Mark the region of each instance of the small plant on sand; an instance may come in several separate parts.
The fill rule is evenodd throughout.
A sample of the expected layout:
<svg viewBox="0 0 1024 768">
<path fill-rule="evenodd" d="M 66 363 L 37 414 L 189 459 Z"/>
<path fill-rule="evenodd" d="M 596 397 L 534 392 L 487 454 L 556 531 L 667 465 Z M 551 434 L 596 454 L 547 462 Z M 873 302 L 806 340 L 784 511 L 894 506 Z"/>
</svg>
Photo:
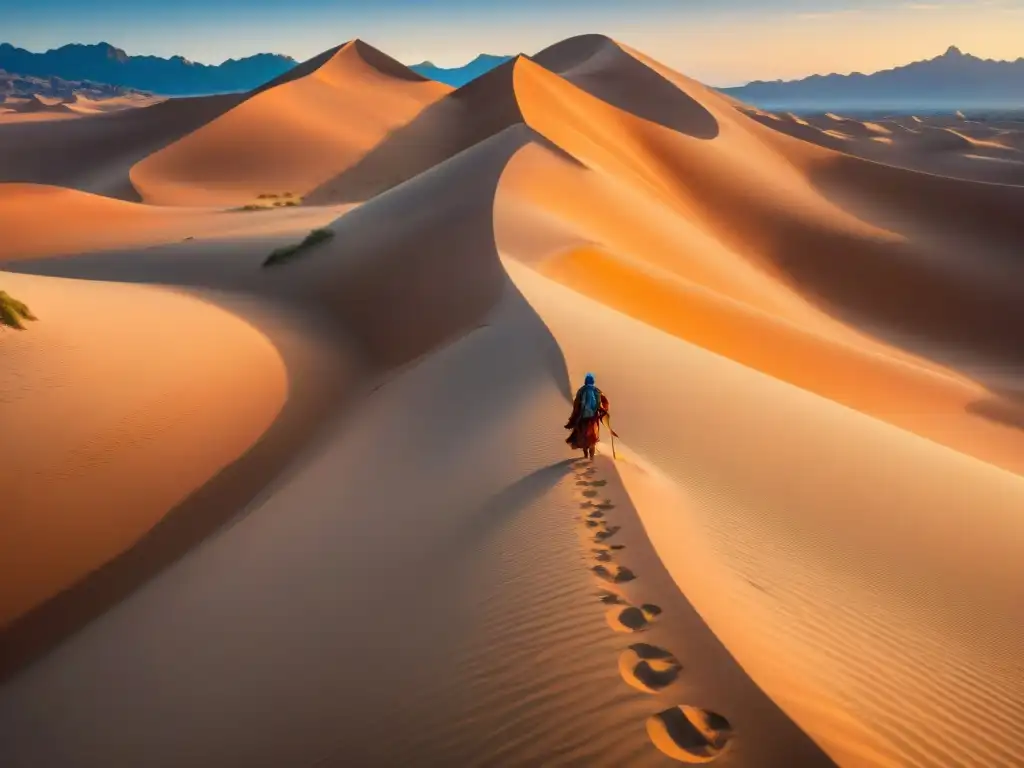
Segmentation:
<svg viewBox="0 0 1024 768">
<path fill-rule="evenodd" d="M 281 207 L 292 207 L 300 205 L 302 199 L 289 192 L 285 192 L 280 194 L 274 193 L 262 193 L 256 196 L 257 202 L 247 204 L 233 210 L 242 211 L 263 211 L 270 210 Z"/>
<path fill-rule="evenodd" d="M 25 328 L 23 320 L 34 321 L 37 319 L 25 304 L 15 299 L 5 292 L 0 289 L 0 326 L 7 326 L 12 328 L 21 330 Z"/>
<path fill-rule="evenodd" d="M 334 233 L 331 229 L 319 228 L 311 231 L 301 242 L 279 248 L 273 251 L 263 262 L 264 267 L 281 263 L 293 258 L 302 252 L 316 245 L 334 237 Z"/>
</svg>

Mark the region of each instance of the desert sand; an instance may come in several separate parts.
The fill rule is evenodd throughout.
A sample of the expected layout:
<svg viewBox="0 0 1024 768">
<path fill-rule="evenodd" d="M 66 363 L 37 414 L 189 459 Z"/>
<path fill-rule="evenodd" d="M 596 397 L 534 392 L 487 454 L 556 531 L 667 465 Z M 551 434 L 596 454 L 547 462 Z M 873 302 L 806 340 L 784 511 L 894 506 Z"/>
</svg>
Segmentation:
<svg viewBox="0 0 1024 768">
<path fill-rule="evenodd" d="M 544 765 L 903 766 L 1017 766 L 1024 751 L 1024 405 L 1020 206 L 1013 125 L 772 115 L 735 102 L 604 36 L 583 36 L 513 60 L 456 91 L 425 80 L 360 40 L 330 50 L 248 95 L 186 99 L 75 119 L 0 125 L 0 288 L 28 305 L 38 320 L 0 332 L 0 434 L 8 438 L 0 479 L 0 764 L 14 766 Z M 563 443 L 572 394 L 588 370 L 611 399 L 616 444 L 605 429 L 596 461 L 578 460 Z M 326 235 L 268 267 L 267 255 L 324 227 Z"/>
<path fill-rule="evenodd" d="M 757 121 L 780 132 L 825 147 L 894 166 L 957 178 L 1015 185 L 1024 183 L 1024 142 L 1024 121 L 973 120 L 960 114 L 952 116 L 933 116 L 925 118 L 895 116 L 874 120 L 865 120 L 828 113 L 822 115 L 802 117 L 788 113 L 777 114 L 750 107 L 742 107 L 743 111 Z"/>
<path fill-rule="evenodd" d="M 164 101 L 162 97 L 133 94 L 100 98 L 77 93 L 72 97 L 64 98 L 49 97 L 37 94 L 23 98 L 8 98 L 0 103 L 0 124 L 24 122 L 38 122 L 70 119 L 83 116 L 117 112 L 151 106 Z"/>
</svg>

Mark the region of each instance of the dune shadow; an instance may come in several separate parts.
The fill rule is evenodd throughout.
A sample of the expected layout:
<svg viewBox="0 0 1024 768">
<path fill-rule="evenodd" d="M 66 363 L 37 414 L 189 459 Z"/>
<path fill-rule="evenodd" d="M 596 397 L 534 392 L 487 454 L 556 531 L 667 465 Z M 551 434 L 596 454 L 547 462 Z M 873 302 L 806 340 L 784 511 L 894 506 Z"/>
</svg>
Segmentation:
<svg viewBox="0 0 1024 768">
<path fill-rule="evenodd" d="M 457 539 L 447 545 L 462 552 L 467 544 L 478 541 L 517 516 L 521 512 L 556 486 L 571 472 L 573 459 L 566 459 L 555 463 L 541 467 L 515 481 L 488 499 L 479 509 Z"/>
<path fill-rule="evenodd" d="M 1024 392 L 1008 390 L 991 389 L 991 397 L 979 399 L 968 404 L 965 411 L 985 418 L 996 423 L 1019 430 L 1024 431 Z"/>
<path fill-rule="evenodd" d="M 612 40 L 600 35 L 584 35 L 557 43 L 531 57 L 534 62 L 563 78 L 590 95 L 624 111 L 678 133 L 704 140 L 711 140 L 719 135 L 720 129 L 717 119 L 697 100 L 625 50 Z"/>
</svg>

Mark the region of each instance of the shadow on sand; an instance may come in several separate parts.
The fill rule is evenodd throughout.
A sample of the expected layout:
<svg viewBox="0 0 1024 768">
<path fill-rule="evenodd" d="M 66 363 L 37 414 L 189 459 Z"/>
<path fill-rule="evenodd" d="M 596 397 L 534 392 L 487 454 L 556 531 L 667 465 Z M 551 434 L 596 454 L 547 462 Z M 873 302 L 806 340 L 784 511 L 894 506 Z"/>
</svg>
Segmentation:
<svg viewBox="0 0 1024 768">
<path fill-rule="evenodd" d="M 1024 392 L 1020 391 L 992 389 L 992 397 L 980 399 L 969 404 L 966 409 L 970 413 L 975 414 L 1005 426 L 1019 430 L 1024 431 Z"/>
</svg>

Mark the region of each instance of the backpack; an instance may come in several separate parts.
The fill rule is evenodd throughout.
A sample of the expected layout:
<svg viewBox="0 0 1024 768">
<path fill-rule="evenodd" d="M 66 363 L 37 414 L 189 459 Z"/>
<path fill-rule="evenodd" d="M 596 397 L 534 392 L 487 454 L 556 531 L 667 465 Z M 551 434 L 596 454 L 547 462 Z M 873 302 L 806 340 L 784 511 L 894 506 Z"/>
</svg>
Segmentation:
<svg viewBox="0 0 1024 768">
<path fill-rule="evenodd" d="M 593 386 L 584 386 L 581 391 L 582 392 L 581 401 L 581 409 L 580 418 L 591 418 L 596 415 L 600 404 L 599 395 L 597 388 Z"/>
</svg>

